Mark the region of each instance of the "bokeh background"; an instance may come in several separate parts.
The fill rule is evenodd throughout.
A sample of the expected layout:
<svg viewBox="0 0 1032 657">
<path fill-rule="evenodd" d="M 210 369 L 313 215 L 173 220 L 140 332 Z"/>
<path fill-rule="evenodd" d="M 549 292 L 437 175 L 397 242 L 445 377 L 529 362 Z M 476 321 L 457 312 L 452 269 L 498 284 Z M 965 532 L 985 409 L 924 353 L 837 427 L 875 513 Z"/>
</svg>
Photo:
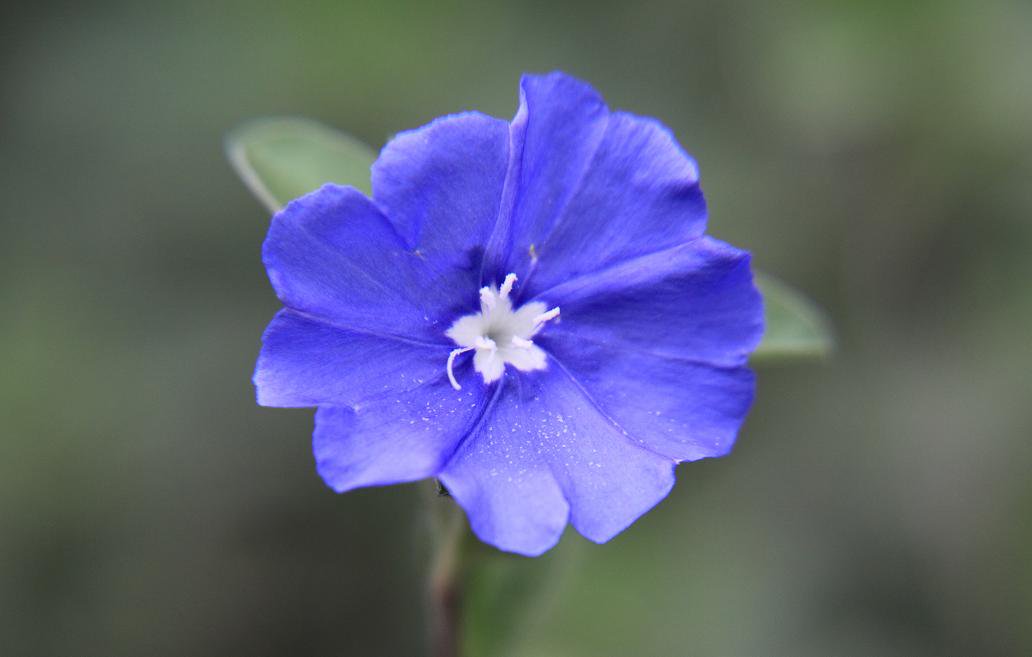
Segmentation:
<svg viewBox="0 0 1032 657">
<path fill-rule="evenodd" d="M 310 450 L 311 412 L 256 408 L 249 379 L 262 328 L 278 307 L 258 257 L 269 216 L 239 182 L 222 155 L 222 136 L 241 121 L 261 115 L 311 115 L 378 146 L 392 133 L 465 108 L 512 116 L 520 72 L 560 68 L 592 81 L 614 106 L 663 119 L 701 163 L 713 234 L 753 250 L 757 265 L 804 290 L 827 310 L 837 330 L 838 352 L 831 361 L 761 367 L 758 399 L 732 457 L 680 467 L 678 488 L 666 502 L 604 548 L 571 534 L 539 564 L 550 571 L 548 590 L 520 622 L 513 654 L 524 656 L 914 656 L 1032 654 L 1032 68 L 1032 5 L 1022 0 L 787 0 L 432 2 L 95 1 L 2 4 L 0 21 L 0 654 L 16 656 L 423 655 L 422 571 L 428 541 L 418 485 L 334 495 L 315 475 Z"/>
</svg>

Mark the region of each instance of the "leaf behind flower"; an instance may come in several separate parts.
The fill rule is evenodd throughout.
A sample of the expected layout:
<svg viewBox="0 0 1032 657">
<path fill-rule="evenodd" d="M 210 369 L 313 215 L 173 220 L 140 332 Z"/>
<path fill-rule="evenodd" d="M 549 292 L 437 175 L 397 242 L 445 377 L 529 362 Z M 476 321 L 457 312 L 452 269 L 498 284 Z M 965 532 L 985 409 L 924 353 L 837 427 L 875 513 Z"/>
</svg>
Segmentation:
<svg viewBox="0 0 1032 657">
<path fill-rule="evenodd" d="M 226 136 L 225 147 L 229 160 L 248 188 L 270 211 L 277 212 L 289 201 L 312 191 L 329 182 L 353 186 L 366 194 L 370 193 L 370 168 L 377 156 L 373 150 L 357 139 L 313 120 L 293 117 L 272 117 L 252 120 L 238 127 Z"/>
<path fill-rule="evenodd" d="M 825 357 L 833 350 L 834 344 L 829 322 L 821 309 L 804 295 L 779 280 L 759 272 L 755 272 L 755 283 L 763 295 L 766 329 L 763 339 L 751 358 L 752 363 L 804 357 Z"/>
</svg>

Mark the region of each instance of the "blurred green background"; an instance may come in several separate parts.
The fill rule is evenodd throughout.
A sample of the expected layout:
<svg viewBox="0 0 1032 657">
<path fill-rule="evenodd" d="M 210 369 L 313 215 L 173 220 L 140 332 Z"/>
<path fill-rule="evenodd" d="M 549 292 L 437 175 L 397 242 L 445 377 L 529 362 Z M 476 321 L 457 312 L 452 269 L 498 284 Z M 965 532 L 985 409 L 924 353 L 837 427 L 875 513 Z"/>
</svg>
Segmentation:
<svg viewBox="0 0 1032 657">
<path fill-rule="evenodd" d="M 701 163 L 714 235 L 753 250 L 757 265 L 803 289 L 827 309 L 837 328 L 839 351 L 830 362 L 761 368 L 757 401 L 732 457 L 682 466 L 673 496 L 603 548 L 570 534 L 539 565 L 555 573 L 545 594 L 521 623 L 514 655 L 603 656 L 1032 655 L 1032 92 L 1032 4 L 1025 1 L 650 0 L 645 2 L 123 2 L 4 4 L 0 11 L 0 433 L 0 654 L 16 656 L 424 655 L 421 577 L 427 540 L 417 485 L 335 495 L 316 477 L 310 452 L 311 412 L 257 408 L 249 380 L 261 330 L 278 307 L 258 257 L 268 218 L 223 159 L 222 137 L 244 119 L 292 113 L 321 119 L 378 146 L 392 133 L 465 108 L 511 117 L 520 73 L 560 68 L 592 81 L 613 106 L 663 119 Z"/>
</svg>

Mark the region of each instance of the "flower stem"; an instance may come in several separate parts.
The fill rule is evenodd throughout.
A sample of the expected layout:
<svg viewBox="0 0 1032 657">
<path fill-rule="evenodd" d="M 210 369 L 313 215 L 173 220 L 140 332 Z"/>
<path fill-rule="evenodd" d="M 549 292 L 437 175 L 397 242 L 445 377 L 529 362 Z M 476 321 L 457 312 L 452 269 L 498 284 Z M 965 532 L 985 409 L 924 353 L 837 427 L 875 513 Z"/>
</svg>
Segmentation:
<svg viewBox="0 0 1032 657">
<path fill-rule="evenodd" d="M 457 504 L 436 484 L 430 500 L 435 545 L 429 572 L 428 589 L 431 653 L 432 657 L 461 657 L 461 631 L 463 590 L 461 560 L 465 525 L 463 515 Z"/>
</svg>

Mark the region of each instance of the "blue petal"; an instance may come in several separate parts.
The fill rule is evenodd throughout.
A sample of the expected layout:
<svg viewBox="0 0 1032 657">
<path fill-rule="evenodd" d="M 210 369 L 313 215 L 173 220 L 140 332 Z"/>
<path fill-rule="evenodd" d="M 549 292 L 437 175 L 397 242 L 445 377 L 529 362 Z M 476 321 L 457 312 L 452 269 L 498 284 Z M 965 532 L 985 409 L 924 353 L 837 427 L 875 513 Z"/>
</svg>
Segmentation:
<svg viewBox="0 0 1032 657">
<path fill-rule="evenodd" d="M 506 550 L 534 556 L 550 548 L 559 538 L 567 516 L 578 532 L 597 543 L 609 540 L 666 496 L 674 483 L 673 460 L 644 449 L 593 404 L 566 371 L 552 363 L 548 369 L 528 377 L 507 373 L 496 399 L 481 425 L 467 438 L 440 476 L 469 516 L 473 530 L 483 540 Z"/>
<path fill-rule="evenodd" d="M 680 147 L 670 132 L 657 121 L 614 112 L 610 117 L 605 134 L 589 169 L 580 182 L 575 194 L 552 225 L 517 235 L 514 254 L 534 268 L 532 284 L 535 289 L 544 289 L 568 278 L 599 270 L 618 262 L 678 245 L 702 235 L 706 225 L 706 207 L 698 182 L 697 165 Z M 533 243 L 538 261 L 534 263 L 529 251 Z"/>
<path fill-rule="evenodd" d="M 551 337 L 540 342 L 549 352 L 552 360 L 568 371 L 595 404 L 646 448 L 680 462 L 725 455 L 730 451 L 752 401 L 755 388 L 755 377 L 747 367 L 726 368 L 657 356 L 644 348 L 636 349 L 581 340 L 571 336 Z"/>
<path fill-rule="evenodd" d="M 363 486 L 391 484 L 418 480 L 435 475 L 454 451 L 458 443 L 484 411 L 484 387 L 456 392 L 447 382 L 438 382 L 399 392 L 353 407 L 322 407 L 317 411 L 313 447 L 319 473 L 330 487 L 339 492 Z"/>
<path fill-rule="evenodd" d="M 512 158 L 516 165 L 509 171 L 515 199 L 507 222 L 505 208 L 488 252 L 503 252 L 492 274 L 496 277 L 513 270 L 525 280 L 524 294 L 546 289 L 572 276 L 593 272 L 621 261 L 681 244 L 704 234 L 707 212 L 699 184 L 696 162 L 682 150 L 668 129 L 657 121 L 619 112 L 610 113 L 597 93 L 588 84 L 557 72 L 544 76 L 525 76 L 521 85 L 521 106 L 512 123 Z"/>
<path fill-rule="evenodd" d="M 475 292 L 478 274 L 445 267 L 427 256 L 410 252 L 404 241 L 372 202 L 355 189 L 326 184 L 320 189 L 292 202 L 273 219 L 263 250 L 263 260 L 276 293 L 286 306 L 344 328 L 399 335 L 447 344 L 443 334 L 456 313 L 468 307 L 468 301 L 457 297 L 453 290 L 467 288 Z"/>
<path fill-rule="evenodd" d="M 561 321 L 548 326 L 539 337 L 544 342 L 553 337 L 566 338 L 638 352 L 647 352 L 660 357 L 699 361 L 725 366 L 743 364 L 762 336 L 763 326 L 762 299 L 753 285 L 749 254 L 706 236 L 686 245 L 624 262 L 600 272 L 575 278 L 541 293 L 536 299 L 561 308 Z"/>
<path fill-rule="evenodd" d="M 518 247 L 527 249 L 535 236 L 544 235 L 555 222 L 584 177 L 606 128 L 608 111 L 602 99 L 590 85 L 559 72 L 546 75 L 526 75 L 521 79 L 520 106 L 511 124 L 511 162 L 508 185 L 511 190 L 510 206 L 502 208 L 499 222 L 489 247 L 489 278 L 499 278 L 514 271 L 525 277 L 526 269 L 517 268 L 524 261 L 510 252 L 514 239 Z"/>
<path fill-rule="evenodd" d="M 432 383 L 447 385 L 445 369 L 449 347 L 409 340 L 393 336 L 350 330 L 329 325 L 324 321 L 285 308 L 278 313 L 266 330 L 254 377 L 258 403 L 264 406 L 305 407 L 320 405 L 352 405 L 420 387 Z"/>
<path fill-rule="evenodd" d="M 529 556 L 539 556 L 557 543 L 567 523 L 569 507 L 558 484 L 545 462 L 534 454 L 518 454 L 508 440 L 492 440 L 486 430 L 466 439 L 450 462 L 438 476 L 455 500 L 467 513 L 473 532 L 483 541 L 506 551 Z M 498 420 L 491 420 L 496 432 L 503 426 Z"/>
<path fill-rule="evenodd" d="M 497 220 L 509 157 L 509 135 L 507 122 L 477 113 L 467 113 L 440 118 L 421 128 L 401 133 L 386 145 L 372 169 L 373 197 L 411 247 L 479 272 L 483 246 Z"/>
</svg>

